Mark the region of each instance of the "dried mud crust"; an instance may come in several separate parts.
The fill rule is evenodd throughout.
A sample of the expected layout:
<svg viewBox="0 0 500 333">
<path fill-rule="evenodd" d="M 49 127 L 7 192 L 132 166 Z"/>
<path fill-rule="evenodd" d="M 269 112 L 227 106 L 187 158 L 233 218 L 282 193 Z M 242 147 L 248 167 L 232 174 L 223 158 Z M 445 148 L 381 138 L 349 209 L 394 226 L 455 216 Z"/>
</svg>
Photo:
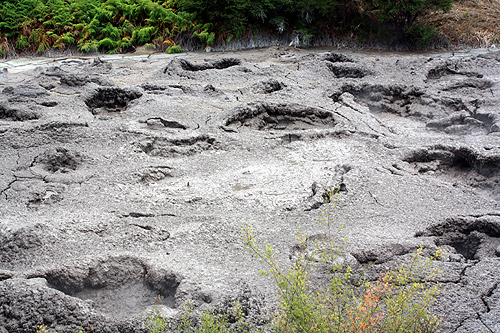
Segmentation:
<svg viewBox="0 0 500 333">
<path fill-rule="evenodd" d="M 303 130 L 317 128 L 330 128 L 335 126 L 335 120 L 332 113 L 328 111 L 312 107 L 296 104 L 279 104 L 260 102 L 256 102 L 234 109 L 231 116 L 227 118 L 224 124 L 226 126 L 240 127 L 243 126 L 259 130 Z"/>
</svg>

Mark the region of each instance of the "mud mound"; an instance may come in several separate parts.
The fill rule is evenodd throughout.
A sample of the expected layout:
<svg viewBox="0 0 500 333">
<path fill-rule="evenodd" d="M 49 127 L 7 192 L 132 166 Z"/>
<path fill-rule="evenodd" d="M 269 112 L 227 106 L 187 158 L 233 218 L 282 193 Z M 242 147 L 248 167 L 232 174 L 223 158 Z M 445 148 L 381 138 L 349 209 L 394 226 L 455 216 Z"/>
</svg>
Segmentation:
<svg viewBox="0 0 500 333">
<path fill-rule="evenodd" d="M 94 115 L 104 112 L 118 112 L 122 111 L 126 109 L 130 101 L 141 97 L 142 93 L 133 90 L 110 87 L 111 88 L 99 88 L 88 98 L 84 101 Z"/>
<path fill-rule="evenodd" d="M 487 133 L 496 132 L 498 130 L 495 117 L 491 114 L 484 114 L 472 113 L 465 111 L 456 112 L 446 117 L 427 122 L 426 127 L 443 131 L 449 134 L 458 134 L 481 130 L 483 130 Z"/>
<path fill-rule="evenodd" d="M 88 329 L 92 328 L 94 332 L 98 331 L 105 332 L 112 332 L 114 331 L 105 325 L 109 325 L 103 317 L 93 314 L 89 305 L 75 299 L 48 287 L 44 279 L 36 278 L 38 279 L 10 279 L 0 282 L 0 316 L 0 327 L 6 332 L 12 332 L 31 333 L 36 331 L 38 325 L 46 325 L 53 328 L 57 326 L 63 327 L 62 332 L 77 332 L 83 328 Z"/>
<path fill-rule="evenodd" d="M 420 165 L 419 172 L 423 173 L 431 169 L 424 167 L 418 163 L 424 163 L 422 164 L 432 163 L 436 164 L 436 169 L 455 169 L 461 171 L 475 171 L 478 173 L 487 177 L 493 176 L 498 173 L 500 164 L 500 156 L 495 155 L 491 156 L 478 154 L 478 152 L 470 148 L 464 147 L 455 147 L 438 145 L 431 147 L 417 150 L 409 154 L 404 160 L 411 163 L 416 163 L 418 168 Z"/>
<path fill-rule="evenodd" d="M 34 249 L 41 246 L 43 243 L 41 234 L 43 231 L 44 227 L 40 225 L 36 225 L 32 227 L 21 228 L 14 231 L 0 229 L 0 255 L 3 257 L 7 257 L 13 253 L 19 253 L 25 250 Z"/>
<path fill-rule="evenodd" d="M 496 257 L 495 249 L 500 245 L 500 215 L 483 215 L 481 216 L 473 216 L 448 218 L 443 222 L 430 227 L 424 231 L 416 234 L 417 237 L 435 237 L 435 243 L 439 246 L 446 245 L 450 246 L 467 260 L 481 260 L 488 257 Z"/>
<path fill-rule="evenodd" d="M 88 83 L 95 83 L 102 86 L 111 86 L 114 84 L 109 81 L 105 79 L 98 77 L 89 76 L 85 74 L 68 74 L 60 76 L 60 83 L 67 86 L 72 87 L 78 87 L 86 85 Z"/>
<path fill-rule="evenodd" d="M 172 157 L 186 155 L 191 155 L 206 150 L 216 149 L 216 142 L 215 138 L 205 135 L 195 135 L 182 138 L 172 138 L 156 137 L 150 138 L 137 142 L 136 145 L 140 151 L 152 156 Z"/>
<path fill-rule="evenodd" d="M 0 119 L 8 120 L 13 121 L 23 121 L 39 119 L 39 115 L 35 112 L 33 110 L 27 109 L 21 109 L 13 108 L 4 104 L 0 104 Z"/>
<path fill-rule="evenodd" d="M 456 82 L 453 83 L 443 89 L 445 91 L 450 91 L 468 89 L 473 88 L 471 89 L 484 90 L 489 89 L 495 84 L 490 80 L 486 79 L 474 78 L 467 78 L 463 80 Z"/>
<path fill-rule="evenodd" d="M 111 62 L 102 59 L 98 57 L 94 58 L 91 64 L 87 65 L 84 69 L 85 72 L 90 72 L 98 74 L 105 74 L 110 72 L 113 68 L 113 66 Z"/>
<path fill-rule="evenodd" d="M 317 108 L 309 107 L 297 104 L 277 104 L 260 102 L 256 102 L 243 107 L 236 108 L 233 115 L 229 117 L 225 122 L 225 126 L 232 126 L 239 127 L 243 126 L 253 128 L 259 130 L 304 130 L 308 129 L 333 127 L 335 124 L 335 120 L 331 112 Z"/>
<path fill-rule="evenodd" d="M 83 162 L 83 157 L 77 152 L 69 150 L 63 147 L 56 147 L 54 148 L 50 148 L 40 155 L 35 158 L 33 165 L 38 164 L 43 164 L 44 168 L 48 171 L 53 172 L 53 173 L 59 171 L 64 173 L 72 170 L 76 170 L 79 165 Z"/>
<path fill-rule="evenodd" d="M 45 89 L 38 85 L 28 84 L 23 84 L 16 86 L 9 86 L 3 89 L 3 93 L 10 96 L 9 100 L 14 102 L 16 98 L 28 97 L 29 98 L 37 98 L 43 96 L 48 95 L 48 93 Z"/>
</svg>

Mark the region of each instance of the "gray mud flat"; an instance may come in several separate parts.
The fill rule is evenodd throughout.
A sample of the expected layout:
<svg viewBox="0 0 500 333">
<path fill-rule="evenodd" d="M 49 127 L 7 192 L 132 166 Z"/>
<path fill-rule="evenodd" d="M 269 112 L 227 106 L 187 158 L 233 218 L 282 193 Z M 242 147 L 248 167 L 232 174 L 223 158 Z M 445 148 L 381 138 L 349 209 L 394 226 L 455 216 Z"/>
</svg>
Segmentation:
<svg viewBox="0 0 500 333">
<path fill-rule="evenodd" d="M 249 256 L 241 243 L 241 229 L 245 220 L 254 226 L 259 242 L 269 243 L 286 266 L 293 257 L 297 230 L 316 238 L 325 233 L 316 220 L 324 208 L 324 191 L 341 188 L 334 218 L 344 225 L 343 234 L 347 239 L 345 259 L 354 267 L 381 271 L 409 257 L 423 244 L 425 254 L 444 247 L 447 254 L 436 264 L 443 273 L 439 279 L 444 289 L 435 308 L 445 332 L 500 332 L 500 54 L 488 52 L 464 53 L 403 54 L 308 51 L 284 48 L 272 48 L 223 54 L 185 54 L 169 56 L 55 59 L 27 67 L 19 60 L 0 64 L 9 70 L 0 73 L 0 332 L 34 332 L 40 324 L 69 333 L 81 327 L 97 332 L 142 332 L 142 320 L 155 303 L 174 319 L 184 301 L 191 301 L 198 310 L 223 309 L 238 300 L 253 323 L 264 323 L 277 292 L 269 280 L 258 273 L 264 267 Z"/>
</svg>

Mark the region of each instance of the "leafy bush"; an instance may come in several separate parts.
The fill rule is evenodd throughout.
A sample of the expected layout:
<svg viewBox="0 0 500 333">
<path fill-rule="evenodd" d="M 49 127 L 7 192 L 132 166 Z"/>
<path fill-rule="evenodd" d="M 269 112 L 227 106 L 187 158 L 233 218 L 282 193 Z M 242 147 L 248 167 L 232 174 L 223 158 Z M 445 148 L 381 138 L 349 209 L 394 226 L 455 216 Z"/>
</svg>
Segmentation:
<svg viewBox="0 0 500 333">
<path fill-rule="evenodd" d="M 360 274 L 355 273 L 351 267 L 342 264 L 340 259 L 343 253 L 343 246 L 336 246 L 332 239 L 331 228 L 333 224 L 332 211 L 335 204 L 334 192 L 330 192 L 328 199 L 331 203 L 321 221 L 326 228 L 326 237 L 309 245 L 305 235 L 298 235 L 299 244 L 297 248 L 304 250 L 290 268 L 282 268 L 269 245 L 260 246 L 256 244 L 254 233 L 251 226 L 247 225 L 243 232 L 244 243 L 252 255 L 265 264 L 268 268 L 263 273 L 271 277 L 278 289 L 280 309 L 275 318 L 275 327 L 277 332 L 436 332 L 440 321 L 428 312 L 439 290 L 437 284 L 432 283 L 437 271 L 430 269 L 432 261 L 440 256 L 440 251 L 430 258 L 424 258 L 422 248 L 417 250 L 409 263 L 399 265 L 392 270 L 382 275 L 375 281 L 369 281 Z M 315 265 L 315 261 L 328 266 L 330 270 L 329 284 L 314 287 L 308 279 Z M 420 278 L 423 272 L 428 273 L 425 278 Z"/>
<path fill-rule="evenodd" d="M 119 51 L 126 50 L 136 45 L 142 45 L 160 37 L 163 41 L 171 38 L 192 28 L 194 15 L 186 12 L 177 12 L 174 8 L 170 7 L 169 2 L 148 0 L 6 0 L 0 3 L 0 33 L 13 43 L 20 50 L 27 50 L 40 53 L 50 48 L 64 49 L 68 47 L 75 46 L 84 51 L 96 51 L 100 49 L 107 51 Z M 4 55 L 6 49 L 2 47 Z"/>
<path fill-rule="evenodd" d="M 339 33 L 345 35 L 350 32 L 365 33 L 379 20 L 396 25 L 402 31 L 412 26 L 418 16 L 429 10 L 449 10 L 452 0 L 241 0 L 22 0 L 2 0 L 0 4 L 0 34 L 19 51 L 42 52 L 50 48 L 64 49 L 68 47 L 76 47 L 83 51 L 127 51 L 135 46 L 149 43 L 159 45 L 165 41 L 173 40 L 188 33 L 204 46 L 231 40 L 244 34 L 265 31 L 281 34 L 285 32 L 292 33 L 299 38 L 310 40 L 317 34 L 332 36 Z M 6 47 L 4 42 L 1 47 L 2 54 L 15 53 L 15 49 Z"/>
</svg>

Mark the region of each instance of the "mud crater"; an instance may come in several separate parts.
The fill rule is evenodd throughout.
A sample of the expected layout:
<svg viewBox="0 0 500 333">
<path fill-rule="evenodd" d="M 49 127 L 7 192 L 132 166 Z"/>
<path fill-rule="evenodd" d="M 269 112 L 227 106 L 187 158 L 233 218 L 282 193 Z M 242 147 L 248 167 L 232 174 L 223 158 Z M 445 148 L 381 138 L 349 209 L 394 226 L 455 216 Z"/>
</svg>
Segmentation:
<svg viewBox="0 0 500 333">
<path fill-rule="evenodd" d="M 332 113 L 328 111 L 312 107 L 296 104 L 279 104 L 258 102 L 249 104 L 247 106 L 236 108 L 233 115 L 227 118 L 225 122 L 225 126 L 230 126 L 239 127 L 243 126 L 259 130 L 304 130 L 316 128 L 325 128 L 334 127 L 336 123 Z"/>
<path fill-rule="evenodd" d="M 369 75 L 373 75 L 376 74 L 372 71 L 357 65 L 351 65 L 343 64 L 345 65 L 335 64 L 327 61 L 326 65 L 329 70 L 334 74 L 336 78 L 362 78 Z"/>
<path fill-rule="evenodd" d="M 151 156 L 172 157 L 187 155 L 192 155 L 207 150 L 217 149 L 217 143 L 215 138 L 204 134 L 180 138 L 150 137 L 135 143 L 135 146 L 141 151 Z"/>
<path fill-rule="evenodd" d="M 86 104 L 94 115 L 102 113 L 111 112 L 120 112 L 126 109 L 129 103 L 133 100 L 140 98 L 143 94 L 141 92 L 113 87 L 101 87 L 96 90 L 92 95 L 85 100 Z"/>
<path fill-rule="evenodd" d="M 80 262 L 69 263 L 65 265 L 46 272 L 43 276 L 51 287 L 73 297 L 91 301 L 96 309 L 115 318 L 126 319 L 131 316 L 140 315 L 151 305 L 163 305 L 173 308 L 175 304 L 174 297 L 181 281 L 181 277 L 169 270 L 152 268 L 139 258 L 124 256 L 88 260 L 84 260 Z"/>
<path fill-rule="evenodd" d="M 50 172 L 54 173 L 58 171 L 64 173 L 76 170 L 78 166 L 82 164 L 85 158 L 77 151 L 72 151 L 66 148 L 62 147 L 56 147 L 54 148 L 50 148 L 35 158 L 31 166 L 39 164 L 43 165 L 44 169 Z"/>
<path fill-rule="evenodd" d="M 403 86 L 404 85 L 389 85 L 387 86 L 379 84 L 374 85 L 370 84 L 363 84 L 359 86 L 349 84 L 345 84 L 340 89 L 340 90 L 330 95 L 333 101 L 339 102 L 341 95 L 346 92 L 352 94 L 358 102 L 360 101 L 366 104 L 373 113 L 384 112 L 394 113 L 402 116 L 411 114 L 410 106 L 418 101 L 419 99 L 424 93 L 416 88 Z"/>
<path fill-rule="evenodd" d="M 448 218 L 444 222 L 431 226 L 424 231 L 416 234 L 416 237 L 434 237 L 434 241 L 437 246 L 441 246 L 446 245 L 451 247 L 466 260 L 481 260 L 485 258 L 496 256 L 495 250 L 500 244 L 500 216 L 496 215 L 486 215 L 482 216 L 472 216 Z"/>
<path fill-rule="evenodd" d="M 500 195 L 500 156 L 495 154 L 483 154 L 473 149 L 466 147 L 456 147 L 439 145 L 416 150 L 408 154 L 403 160 L 413 164 L 419 173 L 425 174 L 430 172 L 437 175 L 445 175 L 461 181 L 471 186 L 485 189 L 491 192 L 495 196 Z"/>
</svg>

